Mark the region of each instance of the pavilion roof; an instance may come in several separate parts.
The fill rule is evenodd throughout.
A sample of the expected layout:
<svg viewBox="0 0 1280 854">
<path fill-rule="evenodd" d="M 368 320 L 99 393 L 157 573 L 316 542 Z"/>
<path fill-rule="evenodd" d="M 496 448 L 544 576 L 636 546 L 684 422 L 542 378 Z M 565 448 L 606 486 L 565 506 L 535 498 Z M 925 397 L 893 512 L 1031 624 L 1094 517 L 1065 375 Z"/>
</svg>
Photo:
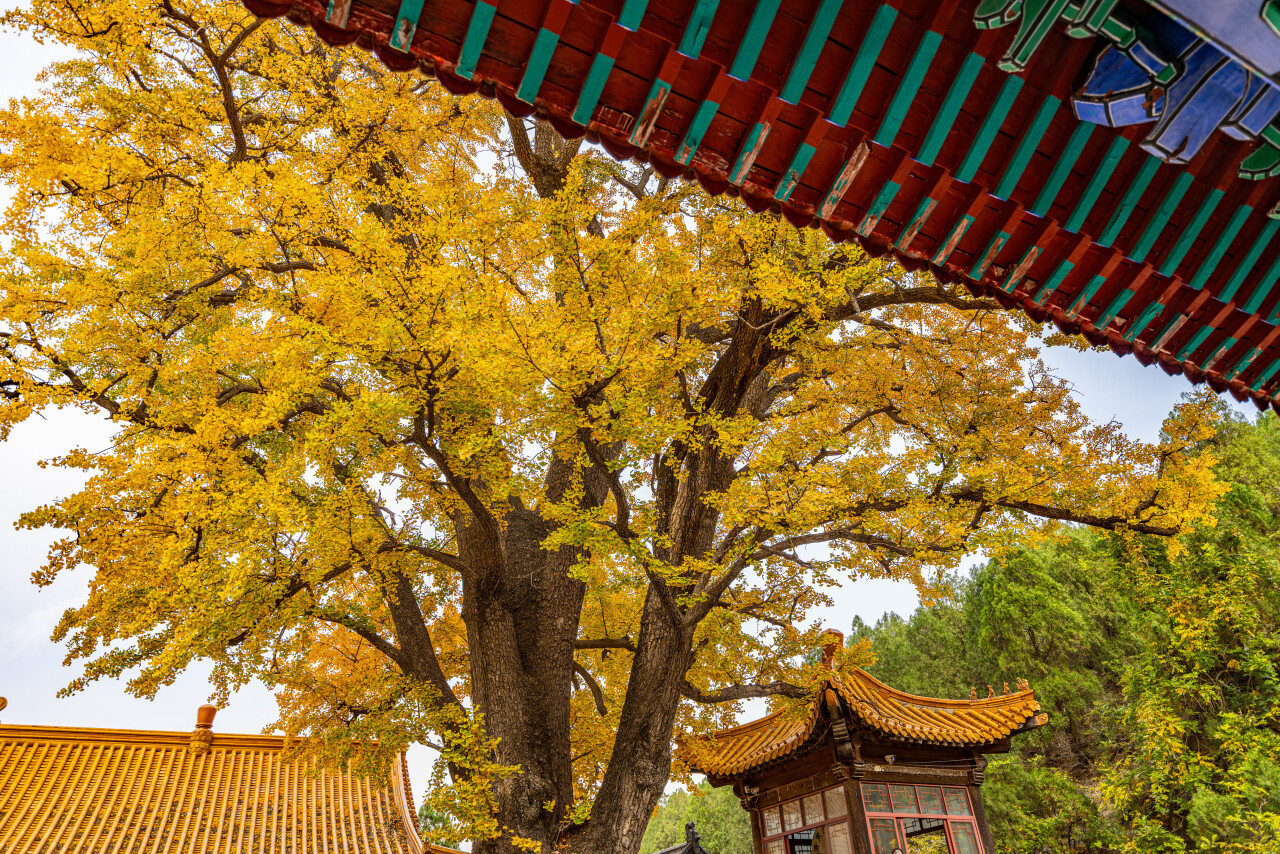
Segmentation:
<svg viewBox="0 0 1280 854">
<path fill-rule="evenodd" d="M 857 727 L 891 740 L 912 744 L 978 748 L 994 744 L 1021 730 L 1040 725 L 1046 720 L 1031 688 L 983 699 L 951 700 L 917 696 L 891 688 L 857 667 L 840 675 L 833 673 L 813 694 L 806 713 L 799 717 L 785 709 L 735 728 L 720 731 L 706 740 L 688 741 L 677 752 L 693 770 L 721 777 L 741 774 L 795 753 L 823 731 L 824 710 L 832 707 L 836 698 L 843 701 L 842 708 Z"/>
<path fill-rule="evenodd" d="M 1232 0 L 1250 39 L 1267 41 L 1258 54 L 1232 53 L 1219 90 L 1173 80 L 1189 63 L 1146 49 L 1144 19 L 1164 15 L 1171 4 L 1123 0 L 1061 0 L 1037 4 L 1000 0 L 760 0 L 752 5 L 714 0 L 432 0 L 317 0 L 242 0 L 261 17 L 287 15 L 332 44 L 359 44 L 395 70 L 420 68 L 455 93 L 481 92 L 517 115 L 543 114 L 562 135 L 596 140 L 615 157 L 648 160 L 661 174 L 695 177 L 711 192 L 738 195 L 754 210 L 775 209 L 798 225 L 820 226 L 836 240 L 858 240 L 871 254 L 891 253 L 909 269 L 923 269 L 1123 353 L 1266 407 L 1280 390 L 1280 237 L 1277 226 L 1280 180 L 1250 180 L 1280 171 L 1280 122 L 1263 127 L 1280 98 L 1258 63 L 1280 58 L 1280 43 L 1258 19 L 1256 0 Z M 1119 128 L 1079 121 L 1071 104 L 1102 50 L 1110 45 L 1159 69 L 1118 110 L 1168 111 Z M 1208 48 L 1233 51 L 1230 31 Z M 1204 26 L 1193 21 L 1184 30 L 1197 40 Z M 1098 98 L 1109 103 L 1115 93 L 1103 82 Z M 1098 107 L 1110 124 L 1129 120 Z"/>
<path fill-rule="evenodd" d="M 437 854 L 450 851 L 421 843 L 402 755 L 387 777 L 368 778 L 281 756 L 286 740 L 274 736 L 213 734 L 206 751 L 192 750 L 193 734 L 181 732 L 0 725 L 0 850 L 10 854 L 40 854 L 239 851 L 275 854 L 323 850 L 333 854 Z"/>
</svg>

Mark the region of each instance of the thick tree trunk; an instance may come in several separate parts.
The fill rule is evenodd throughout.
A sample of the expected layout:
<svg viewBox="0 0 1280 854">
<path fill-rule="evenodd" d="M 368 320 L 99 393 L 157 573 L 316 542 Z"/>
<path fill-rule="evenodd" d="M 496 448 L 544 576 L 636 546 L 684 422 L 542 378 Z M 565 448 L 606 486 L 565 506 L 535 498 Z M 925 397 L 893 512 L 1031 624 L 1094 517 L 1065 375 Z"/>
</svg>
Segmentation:
<svg viewBox="0 0 1280 854">
<path fill-rule="evenodd" d="M 467 535 L 471 526 L 463 526 L 458 548 L 470 566 L 489 568 L 464 583 L 463 619 L 467 627 L 473 700 L 477 711 L 483 715 L 486 734 L 498 740 L 495 759 L 499 764 L 520 766 L 519 772 L 498 781 L 494 793 L 500 823 L 509 833 L 498 840 L 478 841 L 474 849 L 479 854 L 514 851 L 509 834 L 538 841 L 550 851 L 572 794 L 569 742 L 574 643 L 585 587 L 567 575 L 575 556 L 540 549 L 549 530 L 538 514 L 519 505 L 508 512 L 501 538 L 501 554 L 484 554 L 481 540 Z"/>
<path fill-rule="evenodd" d="M 521 767 L 519 772 L 498 782 L 494 793 L 504 837 L 475 843 L 476 854 L 515 854 L 511 835 L 539 841 L 547 853 L 557 846 L 582 854 L 634 854 L 670 773 L 672 732 L 680 698 L 681 679 L 691 663 L 691 633 L 683 629 L 657 593 L 651 590 L 647 596 L 616 744 L 588 824 L 561 837 L 565 811 L 572 799 L 569 701 L 572 688 L 573 648 L 584 592 L 582 585 L 568 577 L 573 555 L 540 551 L 544 522 L 523 507 L 509 515 L 503 537 L 503 557 L 513 569 L 501 584 L 484 590 L 469 582 L 464 589 L 464 619 L 468 628 L 473 696 L 488 735 L 498 740 L 496 761 Z M 460 549 L 472 538 L 460 537 Z"/>
<path fill-rule="evenodd" d="M 570 698 L 573 689 L 574 647 L 586 588 L 568 575 L 580 556 L 574 549 L 546 552 L 540 547 L 551 529 L 538 513 L 514 502 L 496 539 L 481 523 L 458 520 L 458 556 L 473 570 L 464 582 L 463 616 L 468 632 L 472 697 L 490 737 L 498 739 L 496 761 L 521 768 L 494 786 L 502 838 L 476 842 L 476 854 L 515 854 L 512 835 L 537 841 L 548 854 L 554 847 L 579 854 L 635 854 L 670 774 L 672 733 L 686 673 L 693 662 L 692 641 L 696 622 L 677 612 L 671 589 L 648 588 L 616 740 L 587 824 L 573 828 L 564 823 L 572 797 Z M 671 543 L 655 557 L 679 567 L 686 556 L 706 554 L 712 547 L 719 514 L 705 502 L 706 494 L 725 488 L 734 478 L 733 461 L 710 446 L 699 450 L 676 449 L 658 465 L 659 530 Z M 708 409 L 729 415 L 736 413 L 753 382 L 773 356 L 758 299 L 743 306 L 740 327 L 698 394 Z M 523 122 L 508 115 L 515 153 L 542 198 L 550 198 L 562 189 L 578 144 L 562 142 L 544 122 L 537 123 L 531 139 Z M 593 447 L 597 464 L 580 473 L 585 483 L 584 505 L 602 508 L 610 492 L 610 476 L 599 458 L 616 452 Z M 566 459 L 556 458 L 548 471 L 545 498 L 551 502 L 562 500 L 575 475 Z M 692 591 L 697 580 L 689 578 L 684 589 Z"/>
<path fill-rule="evenodd" d="M 668 780 L 671 761 L 671 737 L 680 699 L 681 679 L 691 663 L 691 634 L 680 627 L 657 593 L 651 588 L 646 598 L 638 642 L 614 749 L 586 828 L 569 840 L 568 849 L 579 854 L 633 854 L 639 847 L 647 825 Z"/>
</svg>

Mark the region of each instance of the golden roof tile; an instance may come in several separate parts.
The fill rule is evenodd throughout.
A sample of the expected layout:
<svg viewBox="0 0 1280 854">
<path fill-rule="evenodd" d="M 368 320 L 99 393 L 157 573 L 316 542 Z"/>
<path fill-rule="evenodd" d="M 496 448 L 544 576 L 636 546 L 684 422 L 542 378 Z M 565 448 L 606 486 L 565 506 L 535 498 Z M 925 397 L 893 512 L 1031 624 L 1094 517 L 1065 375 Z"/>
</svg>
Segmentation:
<svg viewBox="0 0 1280 854">
<path fill-rule="evenodd" d="M 778 712 L 741 726 L 717 732 L 708 739 L 682 743 L 677 754 L 695 771 L 722 776 L 743 773 L 796 751 L 808 740 L 818 726 L 824 693 L 832 691 L 841 698 L 855 724 L 889 737 L 922 744 L 958 747 L 980 747 L 1002 740 L 1028 724 L 1039 725 L 1047 719 L 1030 688 L 981 700 L 953 700 L 921 697 L 893 689 L 857 667 L 840 676 L 833 672 L 812 697 L 807 714 L 801 719 Z"/>
<path fill-rule="evenodd" d="M 187 854 L 191 852 L 250 851 L 265 854 L 323 851 L 333 854 L 434 854 L 451 850 L 423 844 L 418 835 L 402 759 L 386 778 L 370 778 L 319 767 L 308 761 L 281 758 L 285 742 L 281 737 L 219 734 L 197 740 L 191 733 L 126 730 L 0 725 L 0 850 L 10 854 Z"/>
</svg>

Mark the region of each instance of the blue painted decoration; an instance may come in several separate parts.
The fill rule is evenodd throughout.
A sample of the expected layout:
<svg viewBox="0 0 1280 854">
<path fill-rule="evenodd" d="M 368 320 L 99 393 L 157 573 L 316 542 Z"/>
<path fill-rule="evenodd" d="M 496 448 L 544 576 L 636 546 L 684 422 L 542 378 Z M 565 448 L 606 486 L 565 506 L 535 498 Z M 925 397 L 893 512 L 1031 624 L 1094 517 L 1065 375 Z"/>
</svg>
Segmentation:
<svg viewBox="0 0 1280 854">
<path fill-rule="evenodd" d="M 1255 180 L 1280 176 L 1280 0 L 1148 0 L 1147 7 L 1107 0 L 981 0 L 974 15 L 975 24 L 982 29 L 1017 24 L 1019 29 L 999 66 L 1009 72 L 1022 71 L 1055 24 L 1064 22 L 1067 35 L 1078 38 L 1100 36 L 1112 43 L 1099 53 L 1089 77 L 1072 98 L 1073 109 L 1081 121 L 1113 127 L 1154 123 L 1140 147 L 1162 161 L 1180 166 L 1191 161 L 1218 131 L 1240 140 L 1262 143 L 1240 163 L 1239 175 Z"/>
</svg>

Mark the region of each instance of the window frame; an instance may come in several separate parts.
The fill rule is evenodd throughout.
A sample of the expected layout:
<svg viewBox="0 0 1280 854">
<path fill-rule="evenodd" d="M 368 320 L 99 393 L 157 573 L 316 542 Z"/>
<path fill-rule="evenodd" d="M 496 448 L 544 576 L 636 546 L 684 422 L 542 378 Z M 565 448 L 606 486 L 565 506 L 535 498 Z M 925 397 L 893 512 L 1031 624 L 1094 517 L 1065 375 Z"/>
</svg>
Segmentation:
<svg viewBox="0 0 1280 854">
<path fill-rule="evenodd" d="M 792 798 L 788 798 L 768 807 L 762 807 L 756 811 L 756 820 L 760 835 L 762 854 L 768 854 L 769 843 L 782 840 L 784 850 L 783 854 L 787 854 L 786 840 L 790 835 L 843 823 L 848 829 L 850 850 L 855 853 L 857 848 L 854 842 L 855 825 L 850 809 L 848 787 L 855 781 L 846 781 L 835 785 Z M 818 797 L 822 807 L 824 820 L 814 823 L 803 823 L 799 826 L 788 830 L 785 825 L 784 815 L 782 809 L 785 804 L 795 803 L 800 806 L 802 821 L 806 820 L 803 803 L 805 798 Z M 844 814 L 836 817 L 828 817 L 827 793 L 840 789 L 844 807 Z M 766 810 L 777 810 L 781 832 L 770 835 L 766 833 L 765 814 Z"/>
<path fill-rule="evenodd" d="M 892 822 L 898 845 L 904 852 L 910 851 L 902 819 L 940 819 L 944 822 L 943 828 L 949 852 L 957 851 L 951 829 L 953 824 L 964 824 L 970 826 L 979 854 L 987 854 L 977 822 L 973 800 L 967 786 L 948 785 L 944 783 L 907 783 L 858 780 L 858 796 L 861 800 L 865 819 L 866 837 L 870 846 L 875 845 L 872 824 L 873 819 L 888 820 Z M 896 785 L 912 787 L 918 811 L 920 807 L 920 798 L 917 788 L 921 786 L 938 789 L 943 813 L 905 812 L 891 811 L 894 805 L 892 787 Z M 885 786 L 891 812 L 872 810 L 865 794 L 866 786 Z M 954 815 L 947 812 L 946 789 L 963 791 L 968 811 L 967 815 Z"/>
</svg>

